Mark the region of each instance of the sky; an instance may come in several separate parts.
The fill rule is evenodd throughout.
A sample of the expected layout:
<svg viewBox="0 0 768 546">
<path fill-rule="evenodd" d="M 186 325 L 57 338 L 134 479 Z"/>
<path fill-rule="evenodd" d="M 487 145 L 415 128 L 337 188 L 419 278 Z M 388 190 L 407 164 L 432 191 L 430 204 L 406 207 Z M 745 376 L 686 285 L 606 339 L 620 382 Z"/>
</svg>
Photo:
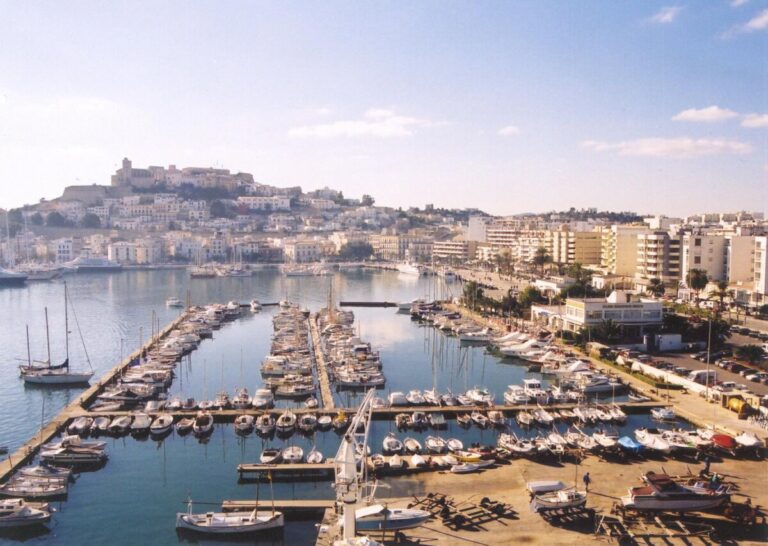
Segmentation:
<svg viewBox="0 0 768 546">
<path fill-rule="evenodd" d="M 58 197 L 67 184 L 106 184 L 124 156 L 135 165 L 215 166 L 252 173 L 258 182 L 280 186 L 334 187 L 350 198 L 371 193 L 382 206 L 476 207 L 497 215 L 587 207 L 678 215 L 707 211 L 768 210 L 768 0 L 640 1 L 583 0 L 310 2 L 202 1 L 0 1 L 0 208 Z"/>
</svg>

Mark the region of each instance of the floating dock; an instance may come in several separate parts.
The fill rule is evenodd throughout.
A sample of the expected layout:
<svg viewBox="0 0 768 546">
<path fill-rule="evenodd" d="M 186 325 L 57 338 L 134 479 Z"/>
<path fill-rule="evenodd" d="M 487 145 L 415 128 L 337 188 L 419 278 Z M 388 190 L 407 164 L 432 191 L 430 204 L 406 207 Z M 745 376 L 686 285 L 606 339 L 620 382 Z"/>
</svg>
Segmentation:
<svg viewBox="0 0 768 546">
<path fill-rule="evenodd" d="M 333 510 L 335 505 L 335 500 L 326 499 L 319 499 L 315 500 L 274 500 L 274 509 L 284 512 L 323 512 L 327 510 Z M 258 507 L 264 510 L 272 509 L 273 501 L 269 500 L 254 500 L 246 499 L 244 500 L 224 500 L 222 503 L 222 510 L 226 512 L 241 511 L 251 511 Z"/>
<path fill-rule="evenodd" d="M 314 356 L 320 389 L 321 397 L 321 401 L 324 409 L 331 410 L 335 409 L 335 404 L 331 390 L 330 381 L 324 355 L 322 349 L 320 335 L 317 326 L 317 314 L 315 313 L 308 318 L 308 322 L 312 341 L 312 352 Z"/>
<path fill-rule="evenodd" d="M 311 480 L 313 479 L 318 480 L 333 479 L 334 473 L 334 466 L 333 459 L 329 459 L 327 462 L 315 464 L 306 463 L 290 464 L 269 464 L 247 463 L 238 465 L 237 470 L 241 481 L 255 480 L 256 481 L 270 481 Z"/>
</svg>

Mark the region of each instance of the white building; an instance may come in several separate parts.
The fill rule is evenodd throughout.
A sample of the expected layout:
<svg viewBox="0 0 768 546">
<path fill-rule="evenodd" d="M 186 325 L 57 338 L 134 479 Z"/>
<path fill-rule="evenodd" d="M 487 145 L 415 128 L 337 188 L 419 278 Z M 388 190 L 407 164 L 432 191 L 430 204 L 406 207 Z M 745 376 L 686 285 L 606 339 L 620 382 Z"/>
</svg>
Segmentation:
<svg viewBox="0 0 768 546">
<path fill-rule="evenodd" d="M 237 199 L 238 204 L 241 204 L 251 210 L 270 211 L 285 211 L 290 210 L 290 198 L 285 196 L 242 196 Z"/>
<path fill-rule="evenodd" d="M 705 271 L 710 280 L 726 280 L 727 264 L 726 241 L 724 235 L 709 235 L 692 233 L 683 235 L 681 242 L 681 265 L 680 278 L 685 279 L 691 269 L 699 269 Z"/>
</svg>

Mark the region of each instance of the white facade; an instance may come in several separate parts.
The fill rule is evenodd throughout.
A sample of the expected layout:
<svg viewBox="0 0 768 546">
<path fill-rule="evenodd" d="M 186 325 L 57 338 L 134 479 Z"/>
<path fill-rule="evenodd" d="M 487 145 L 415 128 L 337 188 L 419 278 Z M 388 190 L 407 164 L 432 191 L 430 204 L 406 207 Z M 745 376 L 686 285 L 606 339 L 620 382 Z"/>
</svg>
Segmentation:
<svg viewBox="0 0 768 546">
<path fill-rule="evenodd" d="M 270 211 L 281 211 L 290 210 L 290 198 L 283 196 L 242 196 L 237 199 L 238 204 L 242 204 L 251 210 Z"/>
<path fill-rule="evenodd" d="M 681 246 L 681 268 L 680 275 L 681 279 L 685 279 L 691 269 L 699 269 L 705 271 L 710 280 L 725 280 L 727 271 L 726 239 L 723 235 L 686 234 L 682 237 Z"/>
</svg>

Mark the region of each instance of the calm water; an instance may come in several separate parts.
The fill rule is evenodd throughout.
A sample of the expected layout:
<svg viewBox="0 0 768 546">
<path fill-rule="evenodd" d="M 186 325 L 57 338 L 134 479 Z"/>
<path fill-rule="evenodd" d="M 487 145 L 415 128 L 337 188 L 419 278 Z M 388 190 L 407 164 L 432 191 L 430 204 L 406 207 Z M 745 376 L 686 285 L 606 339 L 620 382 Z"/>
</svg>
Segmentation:
<svg viewBox="0 0 768 546">
<path fill-rule="evenodd" d="M 334 456 L 339 440 L 334 432 L 318 433 L 313 439 L 297 435 L 287 439 L 238 438 L 229 425 L 218 425 L 207 443 L 173 434 L 164 440 L 108 439 L 110 460 L 102 470 L 83 474 L 71 488 L 68 500 L 59 504 L 48 534 L 0 537 L 0 542 L 30 541 L 63 544 L 166 544 L 179 542 L 174 527 L 175 512 L 184 510 L 187 497 L 199 502 L 220 503 L 222 499 L 255 498 L 256 484 L 238 484 L 236 464 L 256 461 L 265 445 L 299 444 L 308 452 L 314 444 L 328 456 Z M 315 310 L 326 304 L 329 283 L 333 282 L 337 300 L 405 301 L 435 292 L 435 280 L 384 272 L 343 272 L 332 278 L 284 278 L 274 271 L 263 271 L 251 278 L 189 279 L 185 271 L 138 271 L 107 275 L 73 275 L 66 279 L 80 329 L 70 312 L 70 351 L 73 368 L 88 367 L 79 330 L 97 377 L 113 366 L 121 356 L 136 348 L 150 334 L 153 312 L 163 326 L 179 312 L 163 306 L 167 296 L 185 297 L 188 290 L 193 303 L 248 301 L 254 297 L 265 303 L 287 298 Z M 528 374 L 525 367 L 487 355 L 482 347 L 464 347 L 430 327 L 420 326 L 393 309 L 355 308 L 355 315 L 360 334 L 381 352 L 388 385 L 379 393 L 384 397 L 389 391 L 430 388 L 435 383 L 440 390 L 462 391 L 477 384 L 487 385 L 500 399 L 506 385 L 537 374 Z M 64 359 L 63 286 L 60 281 L 0 291 L 0 398 L 0 444 L 14 449 L 36 432 L 41 424 L 77 396 L 81 389 L 54 390 L 25 388 L 17 373 L 18 358 L 26 358 L 25 324 L 29 324 L 33 358 L 46 358 L 44 308 L 48 306 L 53 361 Z M 199 398 L 212 398 L 222 388 L 232 393 L 237 386 L 246 386 L 253 391 L 263 383 L 258 368 L 269 349 L 274 309 L 227 324 L 180 365 L 171 392 Z M 333 492 L 328 481 L 303 484 L 274 483 L 274 498 L 332 498 Z M 283 535 L 259 543 L 267 544 L 312 544 L 316 533 L 313 521 L 289 522 Z M 462 429 L 449 421 L 449 429 L 440 434 L 470 442 L 496 443 L 495 430 Z M 391 489 L 379 489 L 381 498 L 415 491 L 416 482 L 398 478 Z M 395 427 L 392 422 L 374 422 L 370 444 L 378 452 L 384 435 Z M 647 416 L 631 416 L 622 433 L 649 423 Z M 340 405 L 354 405 L 359 394 L 335 393 Z M 422 441 L 431 431 L 407 433 Z M 269 485 L 260 485 L 261 498 L 269 498 Z M 211 506 L 200 504 L 196 511 L 211 510 Z M 522 436 L 536 433 L 514 428 Z"/>
</svg>

